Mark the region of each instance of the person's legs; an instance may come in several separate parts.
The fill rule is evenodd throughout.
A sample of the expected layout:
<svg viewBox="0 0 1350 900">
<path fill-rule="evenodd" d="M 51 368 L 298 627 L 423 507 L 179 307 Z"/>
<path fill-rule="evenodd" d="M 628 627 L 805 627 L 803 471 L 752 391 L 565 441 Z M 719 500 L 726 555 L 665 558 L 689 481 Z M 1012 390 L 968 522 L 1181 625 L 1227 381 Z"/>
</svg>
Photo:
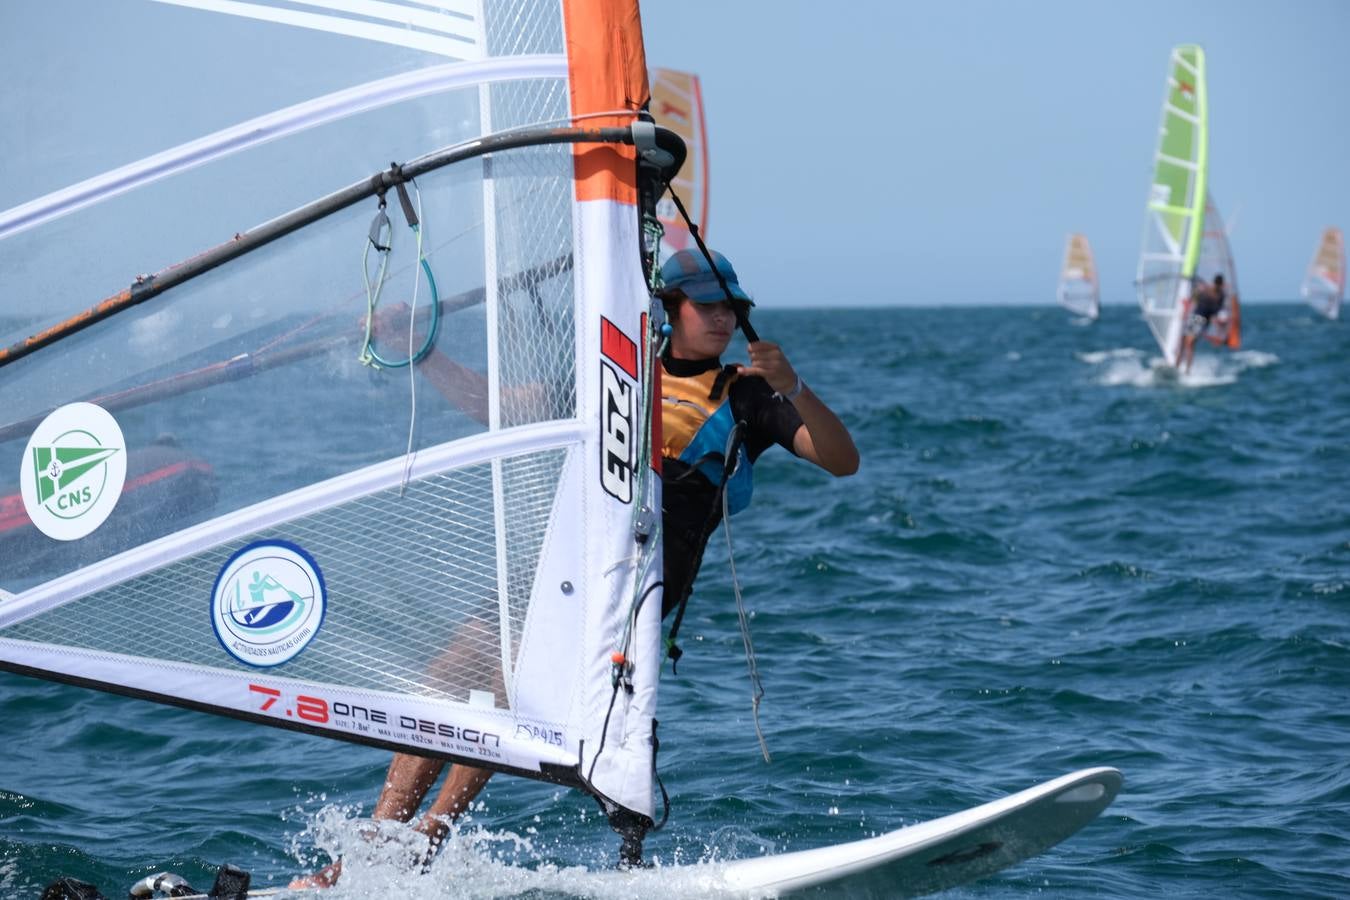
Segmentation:
<svg viewBox="0 0 1350 900">
<path fill-rule="evenodd" d="M 392 760 L 372 817 L 377 820 L 409 821 L 420 806 L 423 799 L 444 767 L 444 761 L 397 752 Z M 342 861 L 338 860 L 312 874 L 295 879 L 289 884 L 289 888 L 324 888 L 333 886 L 341 875 Z"/>
<path fill-rule="evenodd" d="M 1192 312 L 1187 315 L 1184 328 L 1181 348 L 1178 360 L 1178 367 L 1189 373 L 1197 339 L 1203 331 L 1207 321 L 1198 314 Z"/>
<path fill-rule="evenodd" d="M 490 770 L 476 768 L 456 763 L 451 769 L 439 792 L 417 826 L 417 830 L 431 838 L 432 854 L 438 848 L 448 829 L 448 822 L 456 820 L 466 810 L 481 791 L 493 774 Z"/>
<path fill-rule="evenodd" d="M 396 753 L 392 760 L 382 789 L 372 816 L 376 820 L 387 820 L 410 821 L 445 765 L 443 760 L 427 758 L 404 753 Z"/>
</svg>

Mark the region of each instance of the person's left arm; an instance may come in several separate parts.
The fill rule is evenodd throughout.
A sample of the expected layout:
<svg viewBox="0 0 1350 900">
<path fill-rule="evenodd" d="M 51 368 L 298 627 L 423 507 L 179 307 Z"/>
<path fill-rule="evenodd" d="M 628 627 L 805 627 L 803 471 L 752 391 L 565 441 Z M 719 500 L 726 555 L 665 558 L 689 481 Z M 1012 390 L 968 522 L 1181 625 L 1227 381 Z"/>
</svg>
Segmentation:
<svg viewBox="0 0 1350 900">
<path fill-rule="evenodd" d="M 836 476 L 852 475 L 858 470 L 860 458 L 849 431 L 830 408 L 804 383 L 801 392 L 791 400 L 803 422 L 793 438 L 793 451 L 799 456 L 812 462 Z M 741 375 L 757 375 L 764 378 L 771 388 L 786 398 L 798 383 L 799 377 L 778 345 L 767 341 L 749 343 L 750 365 L 740 367 Z"/>
</svg>

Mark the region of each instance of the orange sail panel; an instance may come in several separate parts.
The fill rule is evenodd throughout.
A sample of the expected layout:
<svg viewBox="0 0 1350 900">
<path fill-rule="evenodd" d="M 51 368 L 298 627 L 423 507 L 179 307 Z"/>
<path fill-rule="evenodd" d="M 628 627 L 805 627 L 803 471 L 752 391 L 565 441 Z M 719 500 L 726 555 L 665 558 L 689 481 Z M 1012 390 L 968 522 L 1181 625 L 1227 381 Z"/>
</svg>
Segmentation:
<svg viewBox="0 0 1350 900">
<path fill-rule="evenodd" d="M 580 124 L 599 126 L 626 125 L 649 100 L 649 94 L 638 0 L 564 0 L 563 9 L 569 67 L 569 86 L 573 119 L 613 110 L 618 116 L 587 119 Z M 609 199 L 636 205 L 635 150 L 627 146 L 580 144 L 575 147 L 577 200 Z"/>
</svg>

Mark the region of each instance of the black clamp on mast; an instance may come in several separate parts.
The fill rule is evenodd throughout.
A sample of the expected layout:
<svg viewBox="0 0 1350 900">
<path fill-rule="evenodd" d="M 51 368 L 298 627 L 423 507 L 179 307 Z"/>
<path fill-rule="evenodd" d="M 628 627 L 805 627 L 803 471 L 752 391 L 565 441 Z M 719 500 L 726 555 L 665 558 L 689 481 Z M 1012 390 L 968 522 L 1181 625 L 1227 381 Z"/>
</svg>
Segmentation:
<svg viewBox="0 0 1350 900">
<path fill-rule="evenodd" d="M 631 126 L 634 146 L 637 150 L 638 176 L 637 180 L 639 212 L 643 220 L 655 221 L 657 217 L 657 205 L 661 197 L 667 190 L 687 158 L 687 148 L 682 138 L 672 130 L 656 125 L 645 112 Z M 645 246 L 641 247 L 645 281 L 650 285 L 652 272 L 656 262 L 650 249 Z"/>
</svg>

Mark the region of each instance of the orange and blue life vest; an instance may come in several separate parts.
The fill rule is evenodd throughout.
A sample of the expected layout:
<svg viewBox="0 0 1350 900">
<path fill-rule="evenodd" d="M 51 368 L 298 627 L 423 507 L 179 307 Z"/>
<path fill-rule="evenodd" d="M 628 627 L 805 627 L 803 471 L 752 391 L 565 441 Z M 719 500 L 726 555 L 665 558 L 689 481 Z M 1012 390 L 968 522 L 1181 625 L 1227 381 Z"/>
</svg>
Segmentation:
<svg viewBox="0 0 1350 900">
<path fill-rule="evenodd" d="M 663 457 L 676 460 L 697 471 L 714 486 L 724 485 L 728 509 L 733 514 L 748 507 L 753 491 L 752 462 L 741 430 L 745 423 L 738 423 L 730 399 L 732 385 L 739 377 L 734 366 L 721 367 L 716 360 L 710 360 L 703 371 L 681 376 L 672 375 L 668 366 L 661 380 Z M 725 472 L 730 457 L 731 472 Z"/>
</svg>

